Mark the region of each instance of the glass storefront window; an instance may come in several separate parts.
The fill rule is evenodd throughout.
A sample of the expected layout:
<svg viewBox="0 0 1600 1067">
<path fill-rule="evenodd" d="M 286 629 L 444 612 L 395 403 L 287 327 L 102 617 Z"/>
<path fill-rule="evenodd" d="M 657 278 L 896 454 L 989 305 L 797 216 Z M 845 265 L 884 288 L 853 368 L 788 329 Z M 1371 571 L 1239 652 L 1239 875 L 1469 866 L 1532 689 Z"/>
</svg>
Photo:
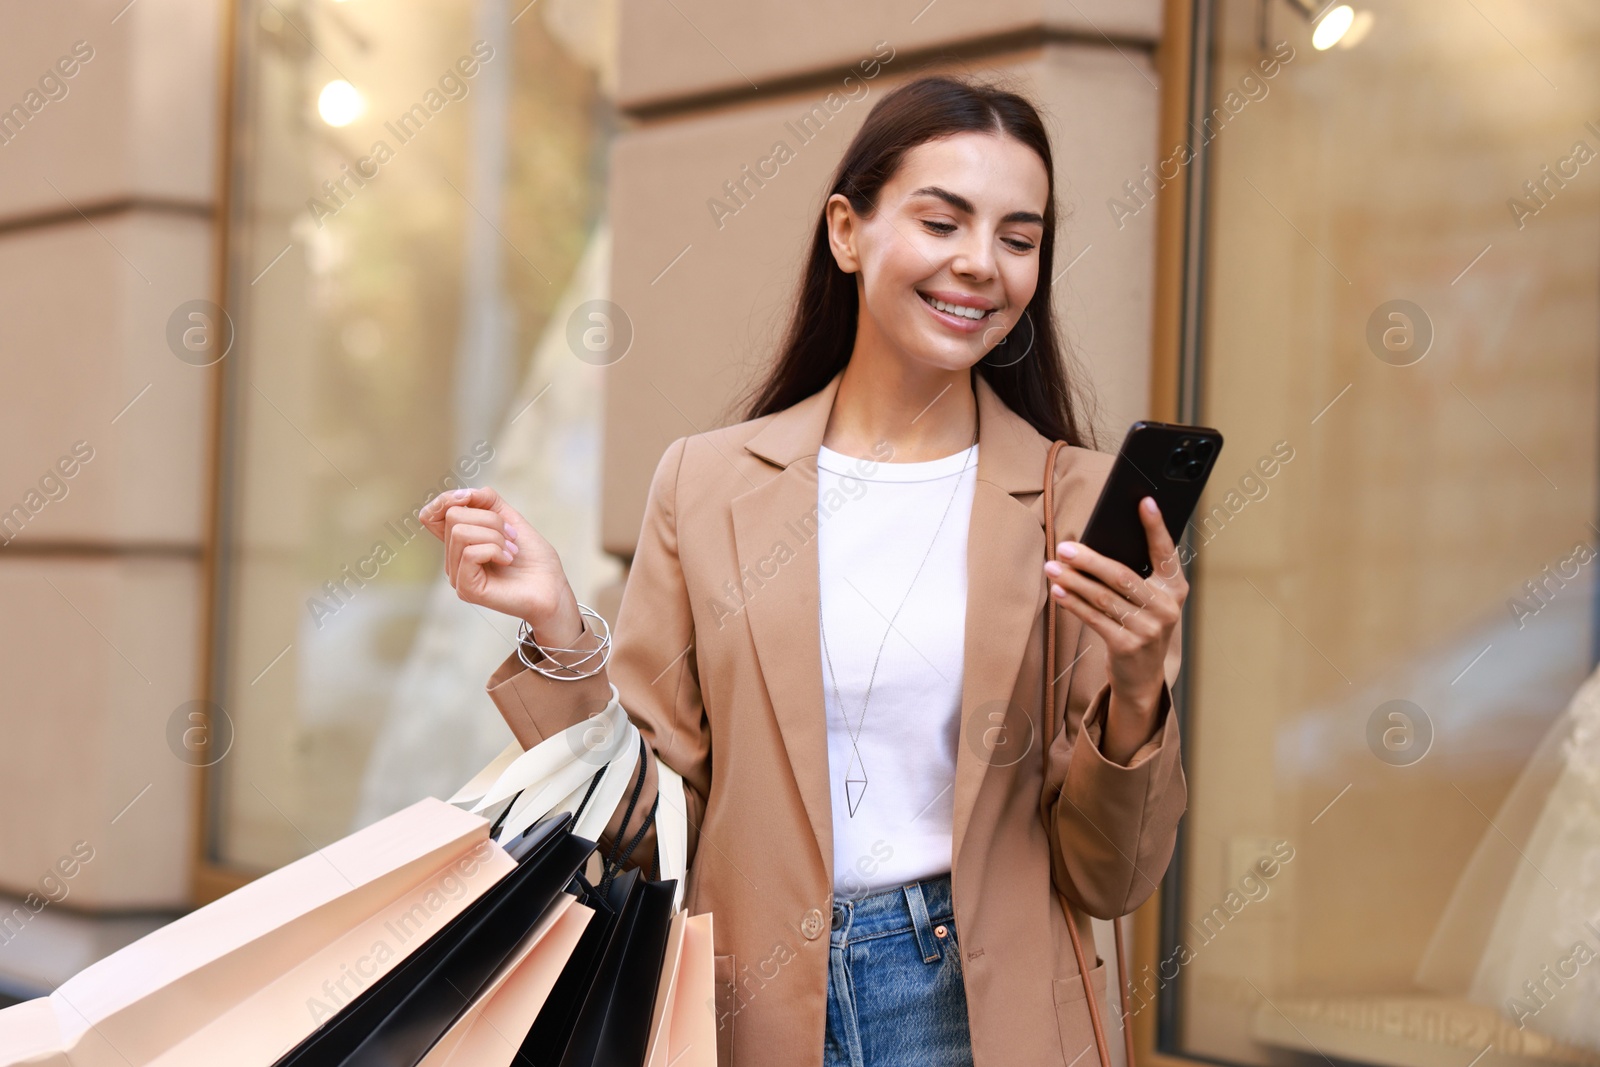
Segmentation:
<svg viewBox="0 0 1600 1067">
<path fill-rule="evenodd" d="M 247 871 L 273 869 L 431 791 L 447 795 L 510 738 L 482 692 L 483 679 L 510 647 L 506 622 L 452 602 L 434 542 L 413 517 L 429 496 L 459 484 L 494 484 L 561 544 L 597 544 L 599 379 L 563 350 L 569 306 L 604 284 L 607 246 L 601 197 L 612 120 L 608 6 L 417 0 L 399 2 L 246 0 L 239 5 L 227 299 L 238 339 L 227 361 L 222 485 L 224 514 L 213 694 L 228 722 L 212 732 L 227 752 L 210 772 L 207 835 L 211 861 Z M 570 564 L 590 587 L 614 577 L 598 553 Z"/>
<path fill-rule="evenodd" d="M 1288 0 L 1219 0 L 1198 5 L 1209 33 L 1209 98 L 1192 127 L 1208 152 L 1196 419 L 1224 430 L 1228 441 L 1190 535 L 1196 592 L 1186 667 L 1190 803 L 1157 969 L 1135 976 L 1143 1002 L 1162 1004 L 1161 1048 L 1180 1055 L 1235 1064 L 1350 1062 L 1404 1065 L 1600 1061 L 1600 689 L 1595 677 L 1600 423 L 1600 6 L 1479 0 L 1444 6 L 1374 0 L 1323 17 L 1349 23 L 1345 40 L 1319 50 L 1310 17 Z"/>
</svg>

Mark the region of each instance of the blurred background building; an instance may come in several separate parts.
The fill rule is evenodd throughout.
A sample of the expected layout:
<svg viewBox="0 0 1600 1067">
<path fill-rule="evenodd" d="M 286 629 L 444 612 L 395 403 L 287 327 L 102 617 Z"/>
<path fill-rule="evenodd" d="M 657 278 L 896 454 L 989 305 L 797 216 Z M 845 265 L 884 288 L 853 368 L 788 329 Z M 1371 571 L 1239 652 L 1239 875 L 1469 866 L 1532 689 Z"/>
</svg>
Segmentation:
<svg viewBox="0 0 1600 1067">
<path fill-rule="evenodd" d="M 1600 8 L 1583 0 L 1362 0 L 913 0 L 875 4 L 624 0 L 84 0 L 66 5 L 0 0 L 0 894 L 0 994 L 32 997 L 141 932 L 431 792 L 446 796 L 509 739 L 482 687 L 514 629 L 455 601 L 414 510 L 453 484 L 494 484 L 556 544 L 583 601 L 614 612 L 656 459 L 673 438 L 721 425 L 778 340 L 831 168 L 878 96 L 913 75 L 939 69 L 1004 80 L 1046 109 L 1065 214 L 1053 286 L 1108 451 L 1140 416 L 1219 426 L 1228 443 L 1190 536 L 1194 589 L 1180 700 L 1192 803 L 1171 875 L 1135 921 L 1134 1024 L 1145 1056 L 1247 1065 L 1332 1061 L 1417 1067 L 1600 1062 L 1600 722 L 1594 572 L 1600 532 Z"/>
</svg>

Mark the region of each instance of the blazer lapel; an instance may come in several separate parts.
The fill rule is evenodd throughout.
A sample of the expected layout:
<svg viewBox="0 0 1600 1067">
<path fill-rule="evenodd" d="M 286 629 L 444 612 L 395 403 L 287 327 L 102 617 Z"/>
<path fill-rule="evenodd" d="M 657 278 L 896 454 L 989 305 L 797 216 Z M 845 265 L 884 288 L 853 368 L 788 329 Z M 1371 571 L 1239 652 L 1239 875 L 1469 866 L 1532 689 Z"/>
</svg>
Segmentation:
<svg viewBox="0 0 1600 1067">
<path fill-rule="evenodd" d="M 765 427 L 744 444 L 747 450 L 782 467 L 773 477 L 733 499 L 732 513 L 741 592 L 760 667 L 806 812 L 812 826 L 827 886 L 833 885 L 832 819 L 819 628 L 819 570 L 817 548 L 818 479 L 815 460 L 842 374 L 841 370 L 821 391 L 773 415 Z"/>
<path fill-rule="evenodd" d="M 979 428 L 978 463 L 968 540 L 963 679 L 953 803 L 952 862 L 957 862 L 983 778 L 990 766 L 1015 764 L 1041 742 L 1028 733 L 1031 705 L 1014 706 L 1012 696 L 1033 623 L 1043 610 L 1048 591 L 1042 569 L 1045 554 L 1042 505 L 1039 501 L 1049 441 L 1003 402 L 980 374 L 975 374 Z M 1024 504 L 1017 495 L 1030 495 L 1030 504 Z"/>
<path fill-rule="evenodd" d="M 833 882 L 832 815 L 818 617 L 817 476 L 815 460 L 843 371 L 815 394 L 776 414 L 743 447 L 783 469 L 732 500 L 732 514 L 739 574 L 732 582 L 744 603 L 757 654 L 802 801 L 811 823 L 828 886 Z M 953 806 L 953 856 L 958 856 L 984 774 L 992 763 L 1012 764 L 1041 740 L 1015 736 L 1033 717 L 1009 704 L 1031 627 L 1045 603 L 1043 517 L 1037 497 L 1043 488 L 1043 466 L 1049 442 L 999 398 L 981 374 L 973 373 L 980 445 L 968 538 L 963 680 Z M 1016 499 L 1019 493 L 1033 496 L 1028 505 Z"/>
</svg>

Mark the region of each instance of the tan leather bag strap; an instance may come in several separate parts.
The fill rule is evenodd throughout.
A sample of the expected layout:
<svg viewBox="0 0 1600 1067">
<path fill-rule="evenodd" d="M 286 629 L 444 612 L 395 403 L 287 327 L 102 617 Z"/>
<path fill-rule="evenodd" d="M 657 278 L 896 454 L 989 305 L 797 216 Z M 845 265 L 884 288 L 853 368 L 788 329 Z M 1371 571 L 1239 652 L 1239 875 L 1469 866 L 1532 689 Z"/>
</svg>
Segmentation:
<svg viewBox="0 0 1600 1067">
<path fill-rule="evenodd" d="M 1101 1067 L 1111 1067 L 1109 1048 L 1096 995 L 1090 979 L 1090 971 L 1071 903 L 1061 890 L 1055 889 L 1064 911 L 1089 1010 Z M 1047 751 L 1055 736 L 1055 696 L 1056 602 L 1047 592 L 1046 605 L 1045 689 L 1042 721 L 1045 727 L 1044 742 Z M 1129 980 L 1121 920 L 1113 920 L 1126 1059 L 1127 1067 L 1135 1067 L 1135 1053 L 1129 1013 Z M 1047 559 L 1055 559 L 1055 515 L 1054 486 L 1057 455 L 1066 442 L 1054 441 L 1049 451 L 1045 468 L 1043 499 Z M 1078 644 L 1081 649 L 1084 628 L 1080 627 Z M 1074 670 L 1078 655 L 1075 649 L 1074 661 L 1067 669 Z"/>
</svg>

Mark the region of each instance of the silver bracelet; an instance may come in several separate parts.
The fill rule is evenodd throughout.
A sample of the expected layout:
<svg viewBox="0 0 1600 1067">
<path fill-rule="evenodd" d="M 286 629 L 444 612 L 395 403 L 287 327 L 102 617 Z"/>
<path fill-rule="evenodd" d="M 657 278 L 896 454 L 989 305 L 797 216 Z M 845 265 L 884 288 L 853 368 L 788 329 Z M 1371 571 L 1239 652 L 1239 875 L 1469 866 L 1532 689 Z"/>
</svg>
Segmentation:
<svg viewBox="0 0 1600 1067">
<path fill-rule="evenodd" d="M 585 616 L 593 618 L 600 629 L 601 642 L 593 649 L 550 647 L 539 644 L 534 638 L 532 626 L 525 619 L 520 623 L 518 634 L 517 655 L 524 666 L 545 676 L 559 680 L 576 680 L 593 676 L 605 668 L 610 656 L 611 638 L 609 627 L 604 618 L 592 609 L 579 603 L 580 619 Z M 588 653 L 570 665 L 561 663 L 552 656 L 552 652 Z M 530 659 L 527 651 L 530 646 L 553 663 L 554 667 L 545 666 Z M 578 670 L 597 655 L 601 656 L 600 662 L 587 672 Z"/>
</svg>

